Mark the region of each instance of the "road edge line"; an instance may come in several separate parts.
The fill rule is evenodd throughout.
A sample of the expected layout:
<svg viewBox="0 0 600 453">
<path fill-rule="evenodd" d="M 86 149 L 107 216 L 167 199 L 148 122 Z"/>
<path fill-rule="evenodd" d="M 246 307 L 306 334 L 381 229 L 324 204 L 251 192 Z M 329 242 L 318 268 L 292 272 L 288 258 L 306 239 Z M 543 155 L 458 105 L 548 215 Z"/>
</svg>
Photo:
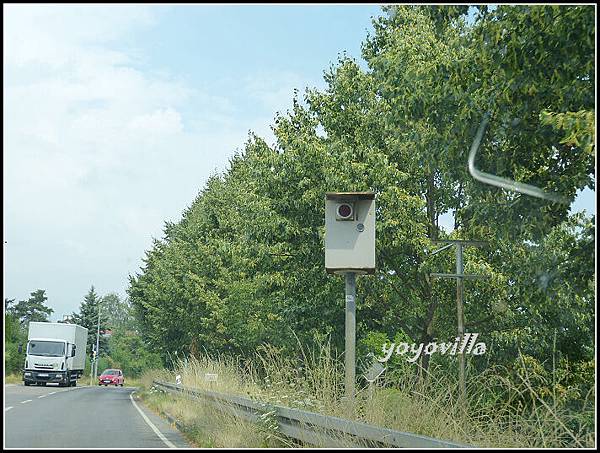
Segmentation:
<svg viewBox="0 0 600 453">
<path fill-rule="evenodd" d="M 141 415 L 146 423 L 148 424 L 161 440 L 170 448 L 178 448 L 174 444 L 167 439 L 149 419 L 138 406 L 135 402 L 132 395 L 135 391 L 129 394 L 130 399 L 132 403 Z"/>
</svg>

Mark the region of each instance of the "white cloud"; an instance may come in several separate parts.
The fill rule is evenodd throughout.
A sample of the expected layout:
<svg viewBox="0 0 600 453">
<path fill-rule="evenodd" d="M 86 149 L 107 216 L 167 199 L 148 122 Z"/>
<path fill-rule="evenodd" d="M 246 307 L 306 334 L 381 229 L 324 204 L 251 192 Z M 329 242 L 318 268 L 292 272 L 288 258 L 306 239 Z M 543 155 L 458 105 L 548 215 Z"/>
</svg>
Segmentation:
<svg viewBox="0 0 600 453">
<path fill-rule="evenodd" d="M 168 135 L 179 133 L 183 131 L 183 127 L 180 114 L 175 110 L 171 108 L 164 109 L 158 109 L 151 113 L 140 115 L 131 120 L 128 127 L 136 133 L 142 134 L 143 136 Z"/>
<path fill-rule="evenodd" d="M 182 117 L 178 110 L 193 94 L 192 90 L 171 77 L 140 71 L 134 67 L 137 57 L 127 50 L 114 48 L 113 41 L 153 22 L 149 9 L 141 7 L 120 8 L 116 15 L 114 8 L 23 6 L 4 6 L 4 58 L 5 68 L 4 91 L 4 173 L 6 254 L 7 258 L 6 283 L 12 297 L 25 297 L 37 282 L 51 288 L 57 260 L 74 275 L 100 276 L 110 272 L 121 274 L 122 283 L 126 281 L 127 265 L 134 266 L 130 256 L 143 257 L 143 250 L 127 249 L 133 235 L 144 235 L 143 224 L 147 237 L 160 235 L 163 200 L 161 206 L 139 205 L 145 196 L 135 191 L 141 188 L 150 199 L 161 189 L 151 181 L 134 181 L 126 178 L 128 169 L 137 165 L 164 166 L 160 151 L 166 147 L 166 139 L 183 135 Z M 124 264 L 117 272 L 112 269 L 107 255 Z M 116 257 L 126 249 L 128 258 L 126 262 Z M 54 293 L 70 293 L 68 288 L 54 289 Z M 43 279 L 35 276 L 36 271 L 48 273 Z M 69 311 L 78 308 L 71 305 L 60 310 Z M 66 296 L 59 304 L 70 304 Z M 147 147 L 149 138 L 155 147 Z M 132 203 L 136 209 L 126 209 Z M 94 282 L 86 281 L 84 287 Z"/>
<path fill-rule="evenodd" d="M 23 66 L 29 64 L 41 64 L 56 68 L 66 65 L 70 65 L 75 61 L 82 58 L 81 54 L 95 45 L 114 41 L 137 28 L 151 26 L 156 20 L 149 7 L 117 5 L 118 13 L 115 13 L 115 7 L 94 6 L 46 5 L 4 5 L 5 53 L 5 64 L 10 65 Z M 110 54 L 96 48 L 92 58 L 102 58 Z M 113 53 L 113 58 L 116 54 L 121 63 L 124 55 Z"/>
<path fill-rule="evenodd" d="M 270 110 L 277 111 L 283 108 L 290 108 L 292 103 L 294 88 L 303 93 L 306 81 L 294 73 L 286 72 L 272 73 L 265 72 L 260 74 L 255 74 L 249 75 L 244 78 L 243 85 L 244 90 L 253 98 L 259 101 L 262 105 Z"/>
</svg>

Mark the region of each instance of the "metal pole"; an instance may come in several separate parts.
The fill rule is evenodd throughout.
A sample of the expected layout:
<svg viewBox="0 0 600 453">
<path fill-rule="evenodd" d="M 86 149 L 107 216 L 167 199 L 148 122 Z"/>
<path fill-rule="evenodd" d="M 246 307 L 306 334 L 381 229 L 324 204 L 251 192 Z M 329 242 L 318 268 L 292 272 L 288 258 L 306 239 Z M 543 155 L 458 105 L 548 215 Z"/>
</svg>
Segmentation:
<svg viewBox="0 0 600 453">
<path fill-rule="evenodd" d="M 94 365 L 94 377 L 97 377 L 97 369 L 99 357 L 99 340 L 100 320 L 100 310 L 101 306 L 99 301 L 98 304 L 98 319 L 97 330 L 96 351 L 96 355 Z"/>
<path fill-rule="evenodd" d="M 345 394 L 349 404 L 354 400 L 355 390 L 355 348 L 356 326 L 356 305 L 355 301 L 356 291 L 356 273 L 350 272 L 345 274 L 345 364 Z"/>
<path fill-rule="evenodd" d="M 446 243 L 456 245 L 456 274 L 434 273 L 430 273 L 430 276 L 444 278 L 457 278 L 457 308 L 458 332 L 461 345 L 464 340 L 465 329 L 464 326 L 464 310 L 463 306 L 464 282 L 464 278 L 483 278 L 484 276 L 464 274 L 463 257 L 463 247 L 474 246 L 483 246 L 488 243 L 485 241 L 461 240 L 438 240 L 432 242 L 439 243 Z M 466 397 L 465 367 L 466 357 L 459 350 L 459 375 L 460 397 L 464 401 Z M 439 252 L 448 248 L 448 246 L 444 246 L 430 255 L 434 255 Z"/>
<path fill-rule="evenodd" d="M 457 307 L 458 329 L 459 341 L 462 343 L 465 334 L 464 323 L 463 298 L 464 287 L 463 272 L 463 245 L 460 243 L 456 243 L 456 272 L 459 277 L 457 277 Z M 459 352 L 459 375 L 460 395 L 463 401 L 466 395 L 465 372 L 465 355 Z"/>
</svg>

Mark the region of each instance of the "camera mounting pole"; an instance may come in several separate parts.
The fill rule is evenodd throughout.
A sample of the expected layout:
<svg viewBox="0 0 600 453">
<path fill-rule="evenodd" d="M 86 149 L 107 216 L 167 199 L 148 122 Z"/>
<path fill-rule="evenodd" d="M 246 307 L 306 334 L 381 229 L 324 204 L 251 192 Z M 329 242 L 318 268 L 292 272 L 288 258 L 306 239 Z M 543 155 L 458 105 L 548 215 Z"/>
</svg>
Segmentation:
<svg viewBox="0 0 600 453">
<path fill-rule="evenodd" d="M 355 347 L 356 339 L 356 273 L 348 271 L 345 275 L 345 394 L 349 401 L 353 400 L 355 393 L 356 367 Z"/>
</svg>

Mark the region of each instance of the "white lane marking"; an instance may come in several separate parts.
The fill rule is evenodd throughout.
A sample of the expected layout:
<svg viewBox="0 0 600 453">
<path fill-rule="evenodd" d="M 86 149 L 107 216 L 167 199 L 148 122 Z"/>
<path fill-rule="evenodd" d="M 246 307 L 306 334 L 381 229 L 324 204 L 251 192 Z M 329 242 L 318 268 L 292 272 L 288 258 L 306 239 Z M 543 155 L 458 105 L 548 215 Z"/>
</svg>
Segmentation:
<svg viewBox="0 0 600 453">
<path fill-rule="evenodd" d="M 39 396 L 37 397 L 40 398 L 44 398 L 50 395 L 52 395 L 58 393 L 72 391 L 77 390 L 82 388 L 84 387 L 74 387 L 76 388 L 67 389 L 59 391 L 51 392 L 50 393 Z"/>
<path fill-rule="evenodd" d="M 24 403 L 32 402 L 32 400 L 24 400 L 26 401 L 22 401 L 21 404 L 26 404 Z"/>
<path fill-rule="evenodd" d="M 129 396 L 133 405 L 138 411 L 146 422 L 163 442 L 170 448 L 178 448 L 174 444 L 169 441 L 148 418 L 138 406 L 135 402 L 132 396 L 133 392 L 129 394 Z"/>
<path fill-rule="evenodd" d="M 5 407 L 5 412 L 10 410 L 14 408 L 12 407 L 7 407 L 6 409 Z"/>
</svg>

